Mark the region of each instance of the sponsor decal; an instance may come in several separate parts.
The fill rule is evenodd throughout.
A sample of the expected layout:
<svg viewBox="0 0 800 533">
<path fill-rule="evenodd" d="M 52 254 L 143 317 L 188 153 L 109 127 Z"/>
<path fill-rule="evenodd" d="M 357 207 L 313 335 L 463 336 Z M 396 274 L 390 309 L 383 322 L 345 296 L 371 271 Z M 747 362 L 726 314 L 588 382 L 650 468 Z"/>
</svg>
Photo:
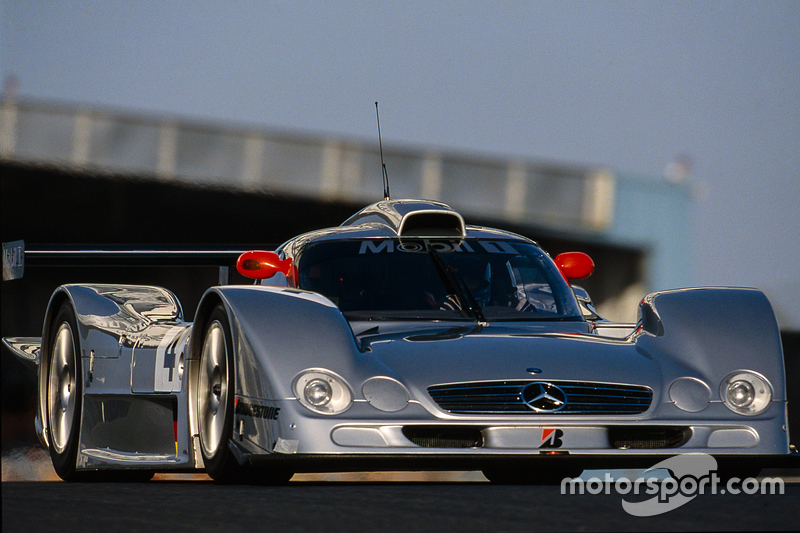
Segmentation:
<svg viewBox="0 0 800 533">
<path fill-rule="evenodd" d="M 368 240 L 362 241 L 359 251 L 360 255 L 366 254 L 393 253 L 397 251 L 409 253 L 426 253 L 430 248 L 439 253 L 449 253 L 453 252 L 472 253 L 476 252 L 471 243 L 463 240 L 436 240 L 424 239 L 418 240 L 396 242 L 392 240 Z M 513 242 L 484 240 L 471 242 L 484 250 L 477 250 L 481 252 L 504 254 L 516 254 L 520 252 L 513 246 Z"/>
<path fill-rule="evenodd" d="M 269 420 L 277 420 L 279 416 L 280 408 L 272 406 L 254 404 L 242 401 L 237 398 L 236 397 L 234 414 Z"/>
<path fill-rule="evenodd" d="M 177 392 L 181 390 L 182 368 L 183 362 L 180 356 L 180 348 L 183 344 L 190 331 L 188 326 L 176 326 L 167 331 L 167 332 L 161 340 L 156 350 L 154 384 L 154 392 Z"/>
<path fill-rule="evenodd" d="M 695 499 L 697 495 L 712 494 L 752 495 L 757 494 L 784 494 L 784 479 L 765 477 L 761 479 L 732 477 L 728 479 L 722 479 L 717 474 L 717 460 L 712 456 L 705 453 L 676 455 L 660 462 L 643 472 L 642 476 L 634 480 L 623 477 L 612 477 L 609 472 L 604 472 L 604 477 L 576 478 L 564 478 L 561 483 L 561 494 L 611 494 L 612 488 L 623 497 L 622 506 L 627 513 L 639 517 L 649 517 L 659 515 L 676 509 Z M 673 475 L 665 478 L 656 476 L 655 470 L 666 469 Z M 645 499 L 635 498 L 642 495 L 652 497 Z"/>
<path fill-rule="evenodd" d="M 559 448 L 564 444 L 561 438 L 564 434 L 563 430 L 554 428 L 543 428 L 542 433 L 540 449 L 545 448 Z"/>
</svg>

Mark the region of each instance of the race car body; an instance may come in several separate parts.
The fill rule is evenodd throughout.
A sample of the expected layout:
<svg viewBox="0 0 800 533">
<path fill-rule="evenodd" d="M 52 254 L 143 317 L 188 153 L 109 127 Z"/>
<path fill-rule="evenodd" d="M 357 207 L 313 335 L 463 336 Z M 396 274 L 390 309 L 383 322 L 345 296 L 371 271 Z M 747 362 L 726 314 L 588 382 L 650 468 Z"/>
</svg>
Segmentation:
<svg viewBox="0 0 800 533">
<path fill-rule="evenodd" d="M 591 274 L 592 260 L 577 252 L 551 258 L 531 240 L 503 231 L 465 225 L 462 216 L 443 203 L 413 200 L 386 200 L 366 208 L 340 226 L 299 236 L 273 251 L 251 251 L 239 257 L 238 270 L 257 281 L 252 285 L 221 285 L 207 289 L 191 323 L 185 322 L 179 301 L 166 289 L 146 286 L 64 285 L 50 299 L 41 339 L 5 339 L 6 344 L 39 374 L 37 430 L 60 476 L 68 480 L 96 471 L 206 471 L 217 480 L 284 481 L 296 472 L 366 470 L 482 470 L 491 481 L 531 481 L 577 474 L 585 468 L 648 467 L 665 457 L 682 453 L 708 453 L 732 468 L 755 470 L 794 458 L 789 442 L 783 356 L 775 317 L 766 296 L 754 289 L 698 288 L 653 293 L 642 299 L 638 324 L 614 324 L 597 317 L 586 292 L 569 282 Z"/>
</svg>

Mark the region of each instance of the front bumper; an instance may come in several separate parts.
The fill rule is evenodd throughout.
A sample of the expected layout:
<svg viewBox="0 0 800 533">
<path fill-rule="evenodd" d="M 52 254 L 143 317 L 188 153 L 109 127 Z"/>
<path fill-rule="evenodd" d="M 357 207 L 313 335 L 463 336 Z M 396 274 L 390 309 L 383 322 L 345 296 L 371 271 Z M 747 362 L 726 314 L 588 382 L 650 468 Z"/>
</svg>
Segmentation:
<svg viewBox="0 0 800 533">
<path fill-rule="evenodd" d="M 358 402 L 343 416 L 326 416 L 311 414 L 294 400 L 278 402 L 279 412 L 273 419 L 246 417 L 243 434 L 233 438 L 231 447 L 240 463 L 256 466 L 279 465 L 294 472 L 318 472 L 412 470 L 475 470 L 546 465 L 574 469 L 648 468 L 673 455 L 693 453 L 708 454 L 719 458 L 720 463 L 742 465 L 751 468 L 783 468 L 798 465 L 797 455 L 790 450 L 787 431 L 782 416 L 786 404 L 776 405 L 771 416 L 734 418 L 722 405 L 712 406 L 701 420 L 676 411 L 677 416 L 657 419 L 570 417 L 530 418 L 449 416 L 445 418 L 434 417 L 419 404 L 411 404 L 400 413 L 387 414 L 375 419 L 375 409 Z"/>
</svg>

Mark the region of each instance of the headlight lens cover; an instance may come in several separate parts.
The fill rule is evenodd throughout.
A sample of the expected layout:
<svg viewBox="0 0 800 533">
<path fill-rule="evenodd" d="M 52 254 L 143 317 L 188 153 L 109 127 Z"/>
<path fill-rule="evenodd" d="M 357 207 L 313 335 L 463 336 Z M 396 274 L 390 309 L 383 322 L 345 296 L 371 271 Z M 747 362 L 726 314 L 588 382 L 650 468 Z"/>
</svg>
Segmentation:
<svg viewBox="0 0 800 533">
<path fill-rule="evenodd" d="M 323 407 L 329 404 L 332 398 L 333 393 L 331 385 L 323 379 L 316 378 L 306 383 L 303 392 L 303 398 L 315 407 Z"/>
<path fill-rule="evenodd" d="M 669 388 L 669 397 L 675 406 L 684 411 L 691 412 L 699 412 L 707 408 L 711 399 L 711 391 L 707 384 L 699 379 L 692 377 L 683 377 L 674 381 Z"/>
<path fill-rule="evenodd" d="M 353 403 L 353 394 L 350 387 L 344 379 L 332 372 L 320 369 L 309 369 L 300 373 L 293 381 L 293 391 L 302 405 L 314 412 L 327 415 L 335 415 L 347 411 Z"/>
<path fill-rule="evenodd" d="M 362 385 L 362 393 L 366 401 L 372 406 L 380 411 L 389 412 L 396 412 L 402 410 L 408 405 L 410 396 L 408 390 L 398 381 L 392 378 L 383 376 L 378 376 L 369 379 Z"/>
<path fill-rule="evenodd" d="M 747 416 L 757 415 L 764 411 L 770 404 L 772 397 L 772 389 L 770 384 L 764 376 L 751 371 L 742 370 L 731 373 L 723 380 L 720 386 L 720 396 L 724 404 L 732 411 Z"/>
</svg>

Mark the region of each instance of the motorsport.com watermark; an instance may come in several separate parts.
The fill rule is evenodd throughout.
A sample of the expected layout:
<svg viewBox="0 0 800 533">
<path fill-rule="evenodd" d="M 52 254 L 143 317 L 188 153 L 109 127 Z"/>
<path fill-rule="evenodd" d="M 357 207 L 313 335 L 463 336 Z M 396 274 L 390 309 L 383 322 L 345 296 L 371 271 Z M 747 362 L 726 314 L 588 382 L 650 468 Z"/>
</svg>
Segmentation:
<svg viewBox="0 0 800 533">
<path fill-rule="evenodd" d="M 611 494 L 612 486 L 615 492 L 623 496 L 622 506 L 625 511 L 634 516 L 646 517 L 661 514 L 677 508 L 694 499 L 697 495 L 710 494 L 784 494 L 784 481 L 779 478 L 764 478 L 760 481 L 754 478 L 741 479 L 734 477 L 723 479 L 716 474 L 717 462 L 715 458 L 706 454 L 684 454 L 669 458 L 644 471 L 643 475 L 634 480 L 618 477 L 614 478 L 607 471 L 603 478 L 593 477 L 585 480 L 580 478 L 565 478 L 561 483 L 561 495 L 582 494 Z M 658 469 L 669 469 L 674 477 L 660 478 L 655 476 L 647 477 L 647 473 Z M 649 495 L 653 497 L 642 501 L 628 501 L 625 496 Z"/>
</svg>

